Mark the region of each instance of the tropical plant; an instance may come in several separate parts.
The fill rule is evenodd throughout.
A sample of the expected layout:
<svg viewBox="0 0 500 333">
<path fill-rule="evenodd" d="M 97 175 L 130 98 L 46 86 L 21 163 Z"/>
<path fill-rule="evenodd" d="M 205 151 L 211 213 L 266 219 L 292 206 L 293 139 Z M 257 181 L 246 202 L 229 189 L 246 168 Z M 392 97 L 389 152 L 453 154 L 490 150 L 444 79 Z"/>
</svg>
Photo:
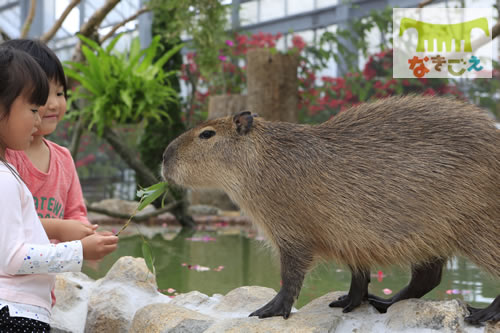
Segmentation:
<svg viewBox="0 0 500 333">
<path fill-rule="evenodd" d="M 86 105 L 80 111 L 82 119 L 89 129 L 95 128 L 95 132 L 101 137 L 104 129 L 129 122 L 147 121 L 153 118 L 158 119 L 162 116 L 169 118 L 168 113 L 160 107 L 167 101 L 177 102 L 177 93 L 168 83 L 168 78 L 175 75 L 176 71 L 165 72 L 162 67 L 170 58 L 182 48 L 182 44 L 171 49 L 154 62 L 155 57 L 160 50 L 159 43 L 159 37 L 155 37 L 148 48 L 141 50 L 139 39 L 133 39 L 128 52 L 122 53 L 114 52 L 114 48 L 122 35 L 122 33 L 112 40 L 110 44 L 104 48 L 95 42 L 79 34 L 79 38 L 85 43 L 81 48 L 87 64 L 76 62 L 66 62 L 65 71 L 68 76 L 78 81 L 81 85 L 70 93 L 70 101 L 83 99 L 87 101 Z"/>
</svg>

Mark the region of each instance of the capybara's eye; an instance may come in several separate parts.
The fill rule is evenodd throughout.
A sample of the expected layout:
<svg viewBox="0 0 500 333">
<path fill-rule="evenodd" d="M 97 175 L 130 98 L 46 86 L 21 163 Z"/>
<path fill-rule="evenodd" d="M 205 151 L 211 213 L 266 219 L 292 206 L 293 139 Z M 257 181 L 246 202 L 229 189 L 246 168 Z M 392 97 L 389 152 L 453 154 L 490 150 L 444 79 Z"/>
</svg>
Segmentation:
<svg viewBox="0 0 500 333">
<path fill-rule="evenodd" d="M 208 139 L 215 135 L 216 133 L 215 131 L 211 130 L 206 130 L 199 134 L 199 136 L 201 139 Z"/>
</svg>

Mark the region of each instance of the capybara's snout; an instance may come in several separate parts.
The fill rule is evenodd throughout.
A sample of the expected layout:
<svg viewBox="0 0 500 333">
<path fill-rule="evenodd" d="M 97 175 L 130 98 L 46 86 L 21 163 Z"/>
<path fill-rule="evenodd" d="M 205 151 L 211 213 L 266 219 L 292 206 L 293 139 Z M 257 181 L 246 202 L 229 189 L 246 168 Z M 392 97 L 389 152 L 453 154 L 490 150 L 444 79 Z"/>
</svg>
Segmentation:
<svg viewBox="0 0 500 333">
<path fill-rule="evenodd" d="M 176 144 L 176 140 L 174 140 L 174 141 L 170 143 L 164 151 L 163 155 L 162 168 L 161 173 L 164 180 L 172 180 L 172 173 L 174 168 L 177 143 Z"/>
</svg>

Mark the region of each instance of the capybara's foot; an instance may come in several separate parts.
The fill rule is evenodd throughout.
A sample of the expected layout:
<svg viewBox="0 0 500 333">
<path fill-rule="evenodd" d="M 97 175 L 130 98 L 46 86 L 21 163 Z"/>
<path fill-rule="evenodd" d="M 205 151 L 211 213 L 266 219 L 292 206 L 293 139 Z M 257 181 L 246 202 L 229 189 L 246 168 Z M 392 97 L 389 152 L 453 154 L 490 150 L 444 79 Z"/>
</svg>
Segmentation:
<svg viewBox="0 0 500 333">
<path fill-rule="evenodd" d="M 351 277 L 351 285 L 348 294 L 340 297 L 338 300 L 334 301 L 329 304 L 330 307 L 343 307 L 343 313 L 350 312 L 359 306 L 363 301 L 367 299 L 368 291 L 368 285 L 370 281 L 370 270 L 362 270 L 354 271 L 351 269 L 352 274 Z"/>
<path fill-rule="evenodd" d="M 251 313 L 249 316 L 257 316 L 260 318 L 264 318 L 276 316 L 283 316 L 284 320 L 288 318 L 290 314 L 292 306 L 294 302 L 293 297 L 288 296 L 282 294 L 284 293 L 279 292 L 271 301 L 261 308 Z"/>
<path fill-rule="evenodd" d="M 340 297 L 335 301 L 332 302 L 328 305 L 331 307 L 341 307 L 343 308 L 342 313 L 346 313 L 350 312 L 356 308 L 362 303 L 363 299 L 363 297 L 354 297 L 350 294 L 348 294 Z"/>
<path fill-rule="evenodd" d="M 371 305 L 375 307 L 375 309 L 381 313 L 386 313 L 388 308 L 393 304 L 396 302 L 391 298 L 387 299 L 384 299 L 377 296 L 369 294 L 368 296 L 368 300 Z"/>
<path fill-rule="evenodd" d="M 498 296 L 487 308 L 483 309 L 475 308 L 468 306 L 468 309 L 470 313 L 469 316 L 465 317 L 465 321 L 469 322 L 469 323 L 477 325 L 483 323 L 487 321 L 500 321 L 500 296 Z"/>
</svg>

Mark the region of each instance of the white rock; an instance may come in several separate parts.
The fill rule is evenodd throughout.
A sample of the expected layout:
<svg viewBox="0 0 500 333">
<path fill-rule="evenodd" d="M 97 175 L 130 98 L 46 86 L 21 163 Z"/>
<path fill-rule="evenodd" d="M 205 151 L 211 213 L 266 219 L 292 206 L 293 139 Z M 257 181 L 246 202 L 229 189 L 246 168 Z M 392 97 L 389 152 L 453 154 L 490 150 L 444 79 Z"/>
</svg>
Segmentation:
<svg viewBox="0 0 500 333">
<path fill-rule="evenodd" d="M 232 290 L 224 296 L 218 295 L 208 296 L 196 291 L 180 295 L 172 299 L 158 292 L 155 278 L 148 271 L 143 258 L 121 257 L 104 278 L 94 282 L 83 274 L 67 273 L 58 276 L 56 287 L 57 305 L 53 310 L 52 331 L 58 333 L 104 332 L 108 333 L 129 332 L 178 332 L 212 333 L 227 332 L 290 332 L 305 333 L 309 332 L 404 333 L 435 333 L 439 332 L 494 333 L 500 332 L 500 324 L 477 327 L 464 323 L 465 309 L 461 301 L 434 301 L 413 299 L 399 302 L 390 307 L 387 314 L 379 314 L 370 304 L 363 304 L 352 312 L 344 314 L 340 308 L 331 308 L 327 305 L 345 292 L 332 292 L 316 299 L 298 310 L 294 310 L 286 321 L 281 317 L 259 319 L 248 315 L 270 301 L 276 294 L 275 290 L 262 287 L 242 287 Z"/>
</svg>

